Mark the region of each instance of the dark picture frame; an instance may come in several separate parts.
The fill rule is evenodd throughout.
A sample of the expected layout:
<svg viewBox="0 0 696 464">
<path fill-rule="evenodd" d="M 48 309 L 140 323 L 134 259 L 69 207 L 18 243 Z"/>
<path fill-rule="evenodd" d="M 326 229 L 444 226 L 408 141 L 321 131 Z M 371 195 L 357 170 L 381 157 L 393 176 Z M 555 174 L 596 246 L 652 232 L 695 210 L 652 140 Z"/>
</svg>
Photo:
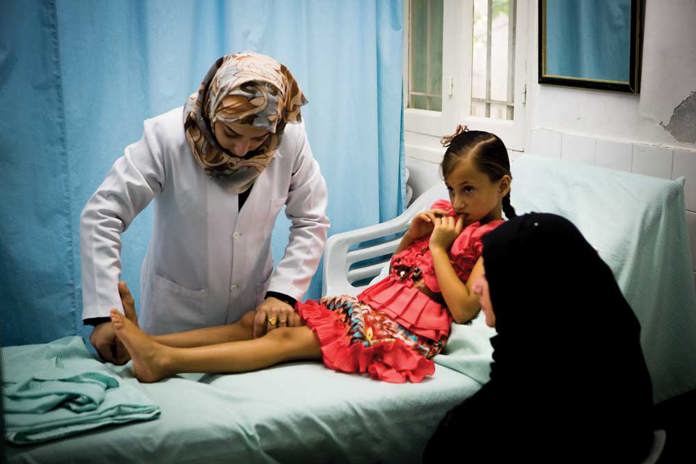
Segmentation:
<svg viewBox="0 0 696 464">
<path fill-rule="evenodd" d="M 558 41 L 549 41 L 549 21 L 555 21 L 554 8 L 549 8 L 549 2 L 563 2 L 565 7 L 572 1 L 581 2 L 585 0 L 538 0 L 538 82 L 542 84 L 549 84 L 626 92 L 635 94 L 639 93 L 640 83 L 643 15 L 643 0 L 630 0 L 630 17 L 625 18 L 630 23 L 623 26 L 630 31 L 628 56 L 621 57 L 628 63 L 628 69 L 625 70 L 626 79 L 614 79 L 585 75 L 576 72 L 572 73 L 555 72 L 549 67 L 547 60 L 551 53 L 571 59 L 575 58 L 579 47 L 563 49 L 564 45 Z M 577 57 L 579 61 L 583 57 Z"/>
</svg>

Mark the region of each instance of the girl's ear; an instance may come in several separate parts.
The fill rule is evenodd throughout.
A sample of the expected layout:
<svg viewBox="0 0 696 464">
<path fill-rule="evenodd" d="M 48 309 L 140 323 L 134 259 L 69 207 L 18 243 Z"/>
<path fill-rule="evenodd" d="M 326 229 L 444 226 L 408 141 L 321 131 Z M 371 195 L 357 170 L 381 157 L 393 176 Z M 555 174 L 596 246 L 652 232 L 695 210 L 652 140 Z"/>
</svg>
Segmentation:
<svg viewBox="0 0 696 464">
<path fill-rule="evenodd" d="M 509 193 L 511 188 L 511 180 L 512 180 L 510 175 L 505 175 L 500 179 L 499 188 L 499 192 L 503 197 Z"/>
</svg>

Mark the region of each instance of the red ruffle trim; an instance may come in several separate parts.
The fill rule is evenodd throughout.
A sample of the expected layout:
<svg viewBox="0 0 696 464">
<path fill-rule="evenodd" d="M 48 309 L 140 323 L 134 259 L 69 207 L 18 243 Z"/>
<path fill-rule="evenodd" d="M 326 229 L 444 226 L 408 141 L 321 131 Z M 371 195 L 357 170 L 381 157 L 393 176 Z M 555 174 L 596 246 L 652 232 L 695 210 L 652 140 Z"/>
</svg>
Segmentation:
<svg viewBox="0 0 696 464">
<path fill-rule="evenodd" d="M 448 253 L 452 264 L 457 275 L 462 282 L 467 281 L 476 262 L 482 253 L 482 237 L 503 223 L 503 219 L 496 219 L 482 225 L 478 221 L 468 225 L 453 242 Z M 391 261 L 392 265 L 402 265 L 410 267 L 419 267 L 424 281 L 429 290 L 435 293 L 442 293 L 435 273 L 433 259 L 428 247 L 430 236 L 426 236 L 413 242 L 410 246 L 393 256 Z M 456 215 L 450 202 L 442 199 L 433 203 L 430 208 L 442 210 L 452 217 Z"/>
<path fill-rule="evenodd" d="M 384 313 L 414 334 L 422 336 L 435 341 L 449 337 L 452 319 L 448 309 L 430 298 L 419 290 L 408 285 L 409 281 L 403 282 L 389 276 L 364 290 L 358 297 L 359 300 Z"/>
<path fill-rule="evenodd" d="M 431 376 L 435 371 L 434 362 L 415 352 L 400 340 L 380 343 L 370 346 L 366 346 L 359 342 L 351 343 L 351 338 L 346 325 L 339 319 L 337 315 L 316 301 L 309 300 L 305 303 L 297 302 L 296 308 L 300 315 L 317 336 L 320 343 L 324 364 L 328 367 L 338 371 L 350 373 L 367 373 L 374 379 L 395 383 L 404 383 L 408 381 L 414 383 L 419 383 L 427 376 Z"/>
</svg>

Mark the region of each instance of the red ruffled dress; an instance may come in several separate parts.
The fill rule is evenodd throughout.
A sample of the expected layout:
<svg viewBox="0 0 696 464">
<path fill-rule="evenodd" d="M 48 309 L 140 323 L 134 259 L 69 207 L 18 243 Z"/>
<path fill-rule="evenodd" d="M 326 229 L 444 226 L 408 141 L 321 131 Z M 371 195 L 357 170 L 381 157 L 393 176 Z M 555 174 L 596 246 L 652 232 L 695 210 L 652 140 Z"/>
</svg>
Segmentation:
<svg viewBox="0 0 696 464">
<path fill-rule="evenodd" d="M 318 301 L 309 300 L 296 306 L 300 315 L 317 336 L 320 342 L 324 365 L 337 371 L 367 373 L 373 378 L 395 383 L 418 382 L 435 371 L 431 358 L 442 350 L 450 334 L 452 316 L 442 300 L 436 301 L 413 285 L 422 280 L 431 293 L 440 296 L 440 291 L 429 247 L 429 236 L 413 242 L 410 246 L 392 257 L 389 276 L 365 289 L 357 298 L 346 295 L 322 298 Z M 504 220 L 494 220 L 482 225 L 478 221 L 466 227 L 454 241 L 449 252 L 451 262 L 460 280 L 466 282 L 475 263 L 481 255 L 483 236 L 501 224 Z M 450 201 L 438 200 L 430 209 L 440 209 L 454 215 Z"/>
</svg>

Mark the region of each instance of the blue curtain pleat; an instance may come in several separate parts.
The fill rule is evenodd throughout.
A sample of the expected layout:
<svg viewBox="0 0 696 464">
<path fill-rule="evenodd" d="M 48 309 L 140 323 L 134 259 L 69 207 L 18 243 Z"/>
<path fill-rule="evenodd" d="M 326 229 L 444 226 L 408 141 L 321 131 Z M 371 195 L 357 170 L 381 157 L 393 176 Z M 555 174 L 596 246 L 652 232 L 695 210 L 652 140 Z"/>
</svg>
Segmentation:
<svg viewBox="0 0 696 464">
<path fill-rule="evenodd" d="M 227 52 L 253 50 L 276 57 L 293 71 L 311 103 L 303 108 L 310 143 L 329 186 L 329 213 L 333 234 L 397 216 L 403 209 L 403 144 L 401 98 L 402 1 L 335 2 L 303 0 L 212 1 L 172 0 L 125 1 L 33 0 L 20 2 L 0 0 L 0 103 L 12 116 L 0 119 L 0 297 L 3 345 L 43 342 L 67 335 L 89 333 L 82 325 L 79 243 L 79 216 L 84 205 L 125 147 L 141 138 L 143 120 L 183 104 L 213 62 Z M 152 205 L 138 216 L 123 236 L 122 275 L 138 298 L 140 266 L 151 234 Z M 288 220 L 281 216 L 274 231 L 274 258 L 279 259 L 287 241 Z M 317 298 L 321 286 L 318 273 L 307 296 Z"/>
<path fill-rule="evenodd" d="M 0 299 L 3 344 L 15 344 L 28 341 L 47 341 L 59 334 L 75 332 L 76 326 L 72 316 L 76 306 L 74 286 L 76 277 L 72 256 L 75 245 L 75 225 L 70 219 L 73 205 L 70 198 L 63 111 L 62 81 L 55 6 L 53 1 L 30 0 L 25 2 L 2 2 L 0 17 L 0 106 L 5 110 L 0 122 Z"/>
<path fill-rule="evenodd" d="M 379 151 L 380 179 L 395 179 L 399 181 L 389 185 L 382 185 L 380 196 L 380 220 L 385 221 L 392 218 L 395 211 L 403 211 L 405 195 L 405 163 L 401 109 L 403 105 L 403 85 L 393 85 L 402 81 L 402 54 L 395 54 L 394 50 L 401 47 L 403 35 L 403 6 L 393 3 L 377 2 L 377 57 L 376 64 L 378 97 Z M 392 134 L 400 134 L 399 139 L 395 138 Z"/>
</svg>

